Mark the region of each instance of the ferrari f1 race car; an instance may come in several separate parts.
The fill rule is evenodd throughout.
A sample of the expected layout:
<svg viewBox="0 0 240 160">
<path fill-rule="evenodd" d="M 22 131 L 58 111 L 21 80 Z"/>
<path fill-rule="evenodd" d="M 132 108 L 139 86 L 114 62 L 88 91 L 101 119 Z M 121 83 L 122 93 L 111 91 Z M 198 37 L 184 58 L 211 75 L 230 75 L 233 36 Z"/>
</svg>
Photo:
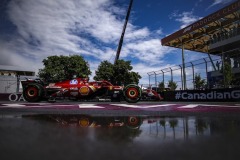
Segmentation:
<svg viewBox="0 0 240 160">
<path fill-rule="evenodd" d="M 66 98 L 74 100 L 80 100 L 87 101 L 89 100 L 104 101 L 108 100 L 113 101 L 120 101 L 123 99 L 130 103 L 136 103 L 142 98 L 142 89 L 138 85 L 134 84 L 130 84 L 124 87 L 122 86 L 113 86 L 110 82 L 106 81 L 96 81 L 90 82 L 85 78 L 74 78 L 76 79 L 61 81 L 63 82 L 51 83 L 48 84 L 39 79 L 32 80 L 28 79 L 26 81 L 22 81 L 23 91 L 23 95 L 26 101 L 31 102 L 38 102 L 42 100 L 47 100 L 50 102 L 54 102 L 58 99 L 66 99 Z"/>
</svg>

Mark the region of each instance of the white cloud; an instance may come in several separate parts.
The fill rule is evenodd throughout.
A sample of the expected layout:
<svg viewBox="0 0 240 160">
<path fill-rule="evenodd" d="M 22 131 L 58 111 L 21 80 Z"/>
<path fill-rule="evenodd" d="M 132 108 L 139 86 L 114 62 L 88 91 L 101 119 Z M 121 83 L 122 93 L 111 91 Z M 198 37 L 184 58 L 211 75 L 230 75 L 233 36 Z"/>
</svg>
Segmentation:
<svg viewBox="0 0 240 160">
<path fill-rule="evenodd" d="M 42 58 L 54 54 L 67 54 L 72 53 L 77 54 L 81 53 L 99 57 L 97 46 L 92 41 L 89 37 L 103 43 L 107 43 L 111 44 L 116 41 L 119 37 L 121 30 L 119 26 L 123 23 L 116 19 L 110 12 L 104 10 L 109 5 L 106 0 L 98 1 L 50 1 L 32 0 L 26 1 L 22 0 L 18 1 L 13 0 L 10 4 L 8 12 L 11 20 L 17 27 L 20 40 L 24 42 L 24 46 L 22 43 L 22 50 L 31 48 L 30 42 L 40 42 L 35 44 L 40 50 L 45 52 L 41 53 Z M 40 55 L 38 52 L 27 52 L 26 54 Z M 105 51 L 104 46 L 100 50 Z M 16 43 L 15 39 L 12 40 Z M 96 53 L 92 52 L 96 50 Z"/>
<path fill-rule="evenodd" d="M 149 85 L 149 78 L 148 73 L 153 71 L 157 71 L 166 67 L 166 66 L 163 67 L 162 65 L 162 67 L 159 65 L 150 66 L 150 65 L 142 63 L 138 63 L 140 64 L 135 64 L 133 70 L 134 71 L 140 73 L 140 74 L 142 77 L 140 84 L 142 84 L 146 86 L 148 83 Z M 155 83 L 154 75 L 151 75 L 150 79 L 150 83 L 153 84 Z"/>
<path fill-rule="evenodd" d="M 145 28 L 136 29 L 134 26 L 130 25 L 128 25 L 126 31 L 124 38 L 125 38 L 124 41 L 127 42 L 132 41 L 130 40 L 134 40 L 138 39 L 136 40 L 147 38 L 149 38 L 150 33 L 149 29 L 145 27 Z"/>
<path fill-rule="evenodd" d="M 214 6 L 221 4 L 226 4 L 231 2 L 234 0 L 212 0 L 214 1 L 210 6 L 206 8 L 206 10 Z"/>
<path fill-rule="evenodd" d="M 95 70 L 102 60 L 113 60 L 115 56 L 119 39 L 121 34 L 127 8 L 122 8 L 114 5 L 111 0 L 60 0 L 56 1 L 40 0 L 13 0 L 9 3 L 7 12 L 9 19 L 17 28 L 15 34 L 8 35 L 11 37 L 7 40 L 0 36 L 1 57 L 0 64 L 21 66 L 30 68 L 37 72 L 39 68 L 42 68 L 42 60 L 47 57 L 53 55 L 63 55 L 78 54 L 92 58 L 92 60 L 88 60 L 94 77 Z M 151 31 L 146 27 L 141 28 L 129 22 L 127 28 L 120 58 L 124 58 L 131 61 L 133 57 L 139 62 L 133 67 L 140 73 L 143 78 L 147 77 L 146 70 L 151 71 L 155 69 L 154 65 L 161 62 L 164 55 L 169 53 L 172 49 L 168 47 L 161 47 L 160 36 L 163 33 L 161 28 L 155 31 Z M 142 69 L 143 65 L 145 69 Z"/>
<path fill-rule="evenodd" d="M 166 47 L 161 46 L 161 43 L 159 39 L 150 39 L 148 40 L 138 41 L 131 43 L 126 44 L 124 47 L 122 56 L 129 55 L 132 57 L 133 57 L 137 58 L 143 62 L 148 63 L 150 64 L 148 65 L 159 63 L 161 63 L 161 58 L 166 54 L 173 50 L 172 48 Z M 126 54 L 127 53 L 129 54 Z"/>
<path fill-rule="evenodd" d="M 181 25 L 180 28 L 183 28 L 193 23 L 201 18 L 202 17 L 200 17 L 193 15 L 193 11 L 187 12 L 178 13 L 178 11 L 173 12 L 170 16 L 169 15 L 170 19 L 173 19 L 174 17 L 175 21 L 180 22 Z"/>
</svg>

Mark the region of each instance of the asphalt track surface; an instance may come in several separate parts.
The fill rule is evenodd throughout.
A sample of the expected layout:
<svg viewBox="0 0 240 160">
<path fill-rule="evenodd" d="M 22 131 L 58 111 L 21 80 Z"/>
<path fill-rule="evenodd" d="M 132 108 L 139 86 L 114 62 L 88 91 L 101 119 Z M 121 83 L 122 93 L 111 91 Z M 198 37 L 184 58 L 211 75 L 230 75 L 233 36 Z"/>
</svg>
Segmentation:
<svg viewBox="0 0 240 160">
<path fill-rule="evenodd" d="M 43 102 L 37 103 L 0 101 L 0 159 L 17 159 L 32 160 L 55 159 L 59 160 L 74 159 L 94 160 L 105 159 L 124 160 L 122 159 L 141 160 L 149 159 L 180 160 L 216 160 L 239 159 L 240 155 L 239 149 L 240 135 L 240 103 L 235 103 L 223 102 L 219 103 L 215 102 L 207 102 L 203 103 L 195 102 L 142 102 L 131 104 L 123 102 L 119 103 L 114 102 L 73 102 L 67 101 L 52 103 Z M 46 121 L 46 119 L 31 119 L 32 115 L 28 116 L 30 114 L 54 114 L 58 115 L 63 114 L 79 115 L 83 114 L 100 116 L 105 119 L 106 116 L 125 116 L 132 115 L 143 116 L 143 122 L 139 129 L 131 129 L 124 127 L 81 127 L 71 124 L 67 125 L 60 123 Z M 160 120 L 166 121 L 165 127 L 161 126 Z M 175 123 L 175 127 L 170 126 L 170 122 Z"/>
<path fill-rule="evenodd" d="M 12 115 L 20 114 L 80 114 L 85 114 L 97 116 L 99 115 L 110 116 L 123 116 L 134 115 L 161 116 L 165 115 L 168 116 L 172 116 L 201 115 L 208 115 L 212 114 L 216 115 L 225 115 L 229 114 L 238 116 L 240 112 L 240 102 L 164 102 L 162 101 L 158 102 L 154 102 L 144 101 L 136 103 L 116 102 L 94 102 L 62 101 L 58 101 L 54 103 L 43 102 L 39 103 L 32 103 L 21 101 L 22 102 L 0 101 L 0 114 L 14 114 Z"/>
</svg>

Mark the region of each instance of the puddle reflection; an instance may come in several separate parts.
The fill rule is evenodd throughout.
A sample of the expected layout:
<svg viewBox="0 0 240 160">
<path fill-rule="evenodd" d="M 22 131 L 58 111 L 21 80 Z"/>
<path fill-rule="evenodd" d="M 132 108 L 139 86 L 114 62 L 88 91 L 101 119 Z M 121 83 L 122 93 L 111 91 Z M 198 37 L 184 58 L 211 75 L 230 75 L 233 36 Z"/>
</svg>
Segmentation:
<svg viewBox="0 0 240 160">
<path fill-rule="evenodd" d="M 0 117 L 0 148 L 1 158 L 6 159 L 34 159 L 38 160 L 47 159 L 56 159 L 60 160 L 71 159 L 89 159 L 93 160 L 106 159 L 122 160 L 123 159 L 139 160 L 152 159 L 177 159 L 181 160 L 192 159 L 225 159 L 238 159 L 235 157 L 240 157 L 239 147 L 240 137 L 240 122 L 239 117 L 168 117 L 130 116 L 126 117 L 120 116 L 113 116 L 69 115 L 24 115 L 26 116 L 16 118 L 12 117 Z"/>
<path fill-rule="evenodd" d="M 88 130 L 92 132 L 91 135 L 93 137 L 100 132 L 104 132 L 101 137 L 119 137 L 119 135 L 123 135 L 123 137 L 128 137 L 135 138 L 138 140 L 163 139 L 173 140 L 178 139 L 187 139 L 202 136 L 209 136 L 221 134 L 238 134 L 240 130 L 240 118 L 214 117 L 161 117 L 135 116 L 113 116 L 115 117 L 107 116 L 105 117 L 101 116 L 79 115 L 25 115 L 24 118 L 39 120 L 43 120 L 49 122 L 54 122 L 58 125 L 68 127 L 75 127 L 84 130 Z"/>
</svg>

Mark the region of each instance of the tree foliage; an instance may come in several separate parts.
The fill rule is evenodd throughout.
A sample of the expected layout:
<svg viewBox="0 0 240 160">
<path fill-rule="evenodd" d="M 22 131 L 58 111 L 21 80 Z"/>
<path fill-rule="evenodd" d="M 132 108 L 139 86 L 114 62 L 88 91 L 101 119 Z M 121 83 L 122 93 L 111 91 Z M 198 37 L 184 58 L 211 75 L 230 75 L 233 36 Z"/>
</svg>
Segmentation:
<svg viewBox="0 0 240 160">
<path fill-rule="evenodd" d="M 107 80 L 111 82 L 113 84 L 118 84 L 118 85 L 122 84 L 126 85 L 127 84 L 134 83 L 138 84 L 141 77 L 137 72 L 130 71 L 134 68 L 131 65 L 131 61 L 118 60 L 115 65 L 107 61 L 102 61 L 98 68 L 95 72 L 94 80 Z"/>
<path fill-rule="evenodd" d="M 39 70 L 39 74 L 38 72 L 39 77 L 44 79 L 48 82 L 54 82 L 69 79 L 73 78 L 74 74 L 75 75 L 78 77 L 83 77 L 87 78 L 91 73 L 91 72 L 89 68 L 88 62 L 85 61 L 82 56 L 76 55 L 68 56 L 64 56 L 60 55 L 62 56 L 50 56 L 43 60 L 42 63 L 43 61 L 44 68 Z"/>
<path fill-rule="evenodd" d="M 111 62 L 106 61 L 102 61 L 98 67 L 98 68 L 95 72 L 94 80 L 107 80 L 111 82 L 112 80 L 113 82 L 113 75 L 114 71 L 113 68 L 113 64 L 109 63 Z"/>
<path fill-rule="evenodd" d="M 168 81 L 168 86 L 172 92 L 173 91 L 176 90 L 177 86 L 178 86 L 177 83 L 171 80 Z"/>
<path fill-rule="evenodd" d="M 160 91 L 164 91 L 165 87 L 165 85 L 163 81 L 159 83 L 158 86 L 158 87 Z"/>
<path fill-rule="evenodd" d="M 226 62 L 225 61 L 223 71 L 224 75 L 223 73 L 224 77 L 224 85 L 225 87 L 229 87 L 233 79 L 233 76 L 231 67 L 230 63 Z"/>
<path fill-rule="evenodd" d="M 204 78 L 203 80 L 200 75 L 201 74 L 195 74 L 194 84 L 196 89 L 201 89 L 205 87 L 206 86 L 206 82 Z"/>
</svg>

